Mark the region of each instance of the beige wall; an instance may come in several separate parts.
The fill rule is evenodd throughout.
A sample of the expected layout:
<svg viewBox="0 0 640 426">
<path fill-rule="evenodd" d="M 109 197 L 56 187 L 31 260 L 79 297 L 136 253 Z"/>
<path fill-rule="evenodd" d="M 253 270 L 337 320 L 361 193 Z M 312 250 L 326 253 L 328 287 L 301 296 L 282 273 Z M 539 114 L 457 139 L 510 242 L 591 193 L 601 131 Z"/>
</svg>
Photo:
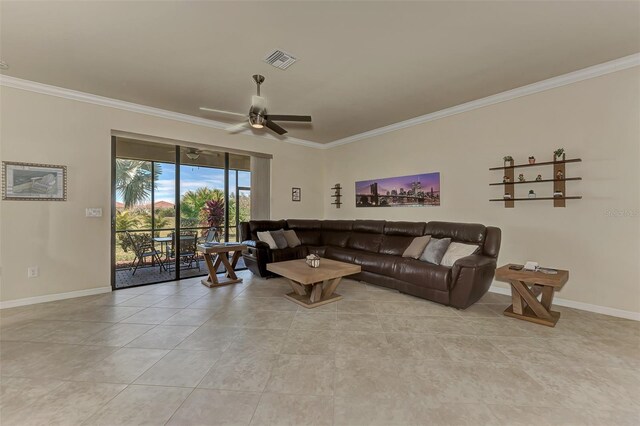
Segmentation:
<svg viewBox="0 0 640 426">
<path fill-rule="evenodd" d="M 109 286 L 110 133 L 112 129 L 274 154 L 272 173 L 272 218 L 294 218 L 375 218 L 395 220 L 443 220 L 478 222 L 503 228 L 503 244 L 499 263 L 537 260 L 540 264 L 570 269 L 572 278 L 558 297 L 574 301 L 640 313 L 640 68 L 634 68 L 401 130 L 324 151 L 261 138 L 226 134 L 218 130 L 4 87 L 0 88 L 0 155 L 3 160 L 67 164 L 69 175 L 69 200 L 65 202 L 1 202 L 0 261 L 2 268 L 0 300 L 4 301 Z M 500 187 L 489 187 L 488 183 L 500 180 L 500 173 L 487 170 L 501 163 L 501 156 L 509 154 L 523 162 L 531 153 L 544 162 L 559 145 L 566 148 L 570 156 L 582 157 L 583 163 L 568 165 L 568 175 L 582 175 L 583 182 L 568 182 L 569 192 L 584 195 L 584 200 L 568 201 L 567 209 L 554 208 L 546 201 L 520 202 L 512 210 L 486 200 L 502 195 Z M 441 172 L 442 206 L 431 208 L 354 208 L 354 181 L 434 171 Z M 328 188 L 339 182 L 344 188 L 345 202 L 340 210 L 331 206 Z M 84 218 L 84 207 L 102 207 L 106 215 L 100 219 Z M 302 187 L 302 203 L 290 202 L 291 186 Z M 40 266 L 40 278 L 26 279 L 26 269 L 32 265 Z M 548 184 L 531 185 L 540 196 L 550 191 Z M 535 169 L 524 169 L 531 178 Z"/>
<path fill-rule="evenodd" d="M 273 154 L 272 169 L 271 211 L 274 218 L 291 217 L 316 218 L 322 215 L 323 198 L 312 194 L 323 194 L 323 151 L 273 140 L 241 135 L 229 135 L 219 130 L 141 114 L 9 88 L 2 86 L 0 100 L 0 135 L 2 160 L 68 165 L 68 202 L 50 202 L 2 201 L 0 211 L 0 245 L 2 276 L 0 300 L 5 301 L 103 287 L 110 285 L 110 135 L 111 129 Z M 85 218 L 85 207 L 103 207 L 104 217 L 96 219 Z M 303 189 L 302 202 L 291 202 L 291 189 L 294 185 Z M 27 266 L 39 265 L 40 277 L 27 280 Z"/>
<path fill-rule="evenodd" d="M 571 274 L 570 280 L 557 297 L 574 301 L 640 313 L 640 67 L 607 75 L 360 141 L 329 150 L 326 159 L 326 188 L 340 182 L 344 188 L 344 203 L 340 210 L 330 206 L 329 192 L 325 197 L 325 217 L 342 219 L 365 218 L 424 221 L 439 220 L 476 222 L 502 227 L 503 242 L 499 263 L 537 261 L 542 265 L 569 269 Z M 583 176 L 583 182 L 567 182 L 568 193 L 583 195 L 584 200 L 568 201 L 567 208 L 553 208 L 550 201 L 520 202 L 512 209 L 503 208 L 503 203 L 487 201 L 501 196 L 503 188 L 487 184 L 501 180 L 501 172 L 489 172 L 489 167 L 501 165 L 501 157 L 510 153 L 518 162 L 526 162 L 528 155 L 535 155 L 538 161 L 549 161 L 556 147 L 565 147 L 570 157 L 581 157 L 584 162 L 567 165 L 568 176 Z M 428 208 L 355 208 L 354 181 L 437 171 L 441 173 L 442 206 Z M 518 186 L 520 193 L 533 187 L 540 196 L 551 193 L 551 183 Z M 550 167 L 522 170 L 530 180 L 539 171 L 549 178 Z"/>
</svg>

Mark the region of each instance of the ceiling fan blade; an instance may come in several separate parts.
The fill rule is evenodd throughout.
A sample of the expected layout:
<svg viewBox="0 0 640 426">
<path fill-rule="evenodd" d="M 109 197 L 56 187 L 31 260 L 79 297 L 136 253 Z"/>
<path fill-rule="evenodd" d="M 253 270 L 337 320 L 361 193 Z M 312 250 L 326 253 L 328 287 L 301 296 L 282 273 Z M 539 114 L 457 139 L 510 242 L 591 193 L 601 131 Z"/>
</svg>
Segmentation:
<svg viewBox="0 0 640 426">
<path fill-rule="evenodd" d="M 237 133 L 242 131 L 245 130 L 250 127 L 249 123 L 247 121 L 240 123 L 226 128 L 225 130 L 229 133 Z"/>
<path fill-rule="evenodd" d="M 248 115 L 239 113 L 221 110 L 213 109 L 204 107 L 200 107 L 200 110 L 210 112 L 222 114 L 235 115 L 233 116 L 248 117 L 246 116 Z"/>
<path fill-rule="evenodd" d="M 287 133 L 287 131 L 283 128 L 272 121 L 270 120 L 266 120 L 265 122 L 265 126 L 279 135 L 283 135 Z"/>
<path fill-rule="evenodd" d="M 295 115 L 281 115 L 269 114 L 265 117 L 269 120 L 276 121 L 281 121 L 302 122 L 310 122 L 312 121 L 311 116 Z"/>
</svg>

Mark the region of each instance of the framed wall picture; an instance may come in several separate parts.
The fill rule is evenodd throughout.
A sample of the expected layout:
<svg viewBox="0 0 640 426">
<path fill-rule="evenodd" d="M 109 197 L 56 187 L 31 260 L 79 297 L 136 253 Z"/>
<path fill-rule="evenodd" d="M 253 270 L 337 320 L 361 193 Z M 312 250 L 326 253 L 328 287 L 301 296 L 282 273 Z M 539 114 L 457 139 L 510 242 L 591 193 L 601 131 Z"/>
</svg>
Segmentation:
<svg viewBox="0 0 640 426">
<path fill-rule="evenodd" d="M 302 189 L 293 187 L 292 190 L 292 201 L 296 202 L 300 202 L 301 200 L 301 190 Z"/>
<path fill-rule="evenodd" d="M 66 201 L 67 195 L 66 166 L 13 162 L 8 162 L 2 161 L 2 200 L 52 201 Z"/>
<path fill-rule="evenodd" d="M 440 206 L 440 173 L 437 172 L 415 175 L 376 179 L 356 182 L 355 186 L 356 200 L 356 207 L 386 207 L 409 206 L 423 207 L 424 206 Z"/>
</svg>

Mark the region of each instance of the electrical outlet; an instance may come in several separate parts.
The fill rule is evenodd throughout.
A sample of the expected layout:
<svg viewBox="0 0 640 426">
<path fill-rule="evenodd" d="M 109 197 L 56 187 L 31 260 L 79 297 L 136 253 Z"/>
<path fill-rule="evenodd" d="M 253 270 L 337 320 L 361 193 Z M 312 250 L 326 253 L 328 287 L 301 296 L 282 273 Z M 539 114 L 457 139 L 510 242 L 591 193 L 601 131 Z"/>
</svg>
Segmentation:
<svg viewBox="0 0 640 426">
<path fill-rule="evenodd" d="M 34 267 L 28 267 L 28 269 L 27 274 L 28 278 L 34 278 L 39 276 L 39 268 L 36 266 L 32 266 Z"/>
<path fill-rule="evenodd" d="M 86 208 L 85 211 L 85 216 L 88 217 L 102 217 L 102 208 Z"/>
</svg>

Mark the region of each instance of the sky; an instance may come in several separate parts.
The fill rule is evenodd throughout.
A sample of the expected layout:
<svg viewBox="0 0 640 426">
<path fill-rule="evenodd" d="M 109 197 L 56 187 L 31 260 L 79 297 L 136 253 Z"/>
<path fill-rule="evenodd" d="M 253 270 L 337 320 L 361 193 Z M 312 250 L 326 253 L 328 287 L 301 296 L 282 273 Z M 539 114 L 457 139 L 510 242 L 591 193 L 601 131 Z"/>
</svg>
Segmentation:
<svg viewBox="0 0 640 426">
<path fill-rule="evenodd" d="M 201 187 L 206 187 L 223 190 L 224 188 L 224 170 L 212 168 L 183 165 L 181 168 L 181 192 L 182 194 L 189 190 L 194 190 Z M 155 201 L 166 201 L 171 203 L 175 203 L 175 164 L 170 164 L 160 163 L 161 169 L 161 174 L 156 182 L 155 197 Z M 250 172 L 239 172 L 239 186 L 250 187 Z M 235 192 L 235 173 L 231 173 L 229 181 L 230 192 Z M 116 201 L 123 202 L 122 195 L 116 194 Z"/>
<path fill-rule="evenodd" d="M 369 186 L 374 182 L 378 182 L 378 191 L 380 194 L 384 194 L 388 191 L 395 189 L 399 192 L 400 188 L 404 188 L 405 191 L 411 188 L 410 183 L 418 181 L 421 182 L 422 190 L 426 192 L 430 191 L 432 187 L 434 191 L 440 191 L 440 176 L 439 172 L 416 175 L 376 179 L 356 182 L 356 194 L 370 194 L 370 190 Z"/>
</svg>

